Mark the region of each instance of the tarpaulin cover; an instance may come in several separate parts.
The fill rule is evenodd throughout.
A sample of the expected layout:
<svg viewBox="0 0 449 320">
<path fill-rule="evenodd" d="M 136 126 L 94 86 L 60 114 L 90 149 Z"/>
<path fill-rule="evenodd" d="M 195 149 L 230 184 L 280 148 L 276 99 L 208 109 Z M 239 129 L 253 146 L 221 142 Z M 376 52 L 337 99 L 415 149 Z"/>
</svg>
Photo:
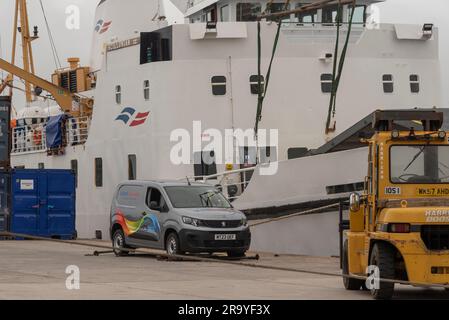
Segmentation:
<svg viewBox="0 0 449 320">
<path fill-rule="evenodd" d="M 65 115 L 58 115 L 56 116 L 50 117 L 47 123 L 46 128 L 46 140 L 47 148 L 51 149 L 58 148 L 62 146 L 62 133 L 63 135 L 62 128 L 63 122 L 65 119 Z"/>
</svg>

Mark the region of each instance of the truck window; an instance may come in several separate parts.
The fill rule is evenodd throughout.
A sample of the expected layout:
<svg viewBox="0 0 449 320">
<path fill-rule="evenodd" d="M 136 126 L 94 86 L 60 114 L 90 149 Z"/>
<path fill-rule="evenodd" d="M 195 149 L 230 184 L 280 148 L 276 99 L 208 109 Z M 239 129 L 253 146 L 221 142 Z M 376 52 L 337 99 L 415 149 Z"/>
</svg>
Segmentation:
<svg viewBox="0 0 449 320">
<path fill-rule="evenodd" d="M 160 208 L 165 208 L 166 206 L 166 202 L 163 196 L 159 190 L 155 188 L 149 188 L 147 192 L 147 199 L 146 203 L 149 209 L 150 207 L 150 205 L 153 201 L 157 203 Z"/>
</svg>

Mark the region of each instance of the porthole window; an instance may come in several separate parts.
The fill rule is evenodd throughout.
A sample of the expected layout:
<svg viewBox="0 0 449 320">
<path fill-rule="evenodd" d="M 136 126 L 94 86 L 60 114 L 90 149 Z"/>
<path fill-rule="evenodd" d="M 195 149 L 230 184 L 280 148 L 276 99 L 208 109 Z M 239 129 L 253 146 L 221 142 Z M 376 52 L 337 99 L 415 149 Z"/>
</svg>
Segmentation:
<svg viewBox="0 0 449 320">
<path fill-rule="evenodd" d="M 260 89 L 259 86 L 259 76 L 257 75 L 254 75 L 250 76 L 250 89 L 252 94 L 256 94 L 263 93 L 265 89 L 265 80 L 263 75 L 260 76 Z"/>
<path fill-rule="evenodd" d="M 322 74 L 321 77 L 321 89 L 323 93 L 331 93 L 332 91 L 332 83 L 333 75 L 331 74 Z"/>
<path fill-rule="evenodd" d="M 386 74 L 382 76 L 383 86 L 384 93 L 393 93 L 394 91 L 394 87 L 393 76 L 390 74 Z"/>
<path fill-rule="evenodd" d="M 150 84 L 149 80 L 145 80 L 144 83 L 144 88 L 143 90 L 144 94 L 144 98 L 146 101 L 150 100 Z"/>
<path fill-rule="evenodd" d="M 222 95 L 226 95 L 226 77 L 224 76 L 215 76 L 211 78 L 212 87 L 212 91 L 213 95 L 219 96 Z"/>
<path fill-rule="evenodd" d="M 419 75 L 413 74 L 414 75 L 410 75 L 410 84 L 411 92 L 414 93 L 419 93 L 420 91 L 420 82 Z"/>
<path fill-rule="evenodd" d="M 115 89 L 115 99 L 117 104 L 121 104 L 122 99 L 121 98 L 121 86 L 119 85 L 117 85 Z"/>
</svg>

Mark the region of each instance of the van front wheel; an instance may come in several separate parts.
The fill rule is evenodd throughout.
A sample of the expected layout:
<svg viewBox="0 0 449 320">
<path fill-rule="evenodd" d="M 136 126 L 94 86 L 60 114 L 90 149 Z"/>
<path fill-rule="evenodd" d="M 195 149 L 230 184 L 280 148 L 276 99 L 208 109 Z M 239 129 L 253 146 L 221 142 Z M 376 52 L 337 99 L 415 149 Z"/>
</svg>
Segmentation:
<svg viewBox="0 0 449 320">
<path fill-rule="evenodd" d="M 181 255 L 185 253 L 180 250 L 180 243 L 179 238 L 176 233 L 172 232 L 167 236 L 165 245 L 167 254 L 171 256 L 176 255 Z"/>
<path fill-rule="evenodd" d="M 122 250 L 128 248 L 125 242 L 125 237 L 123 232 L 120 228 L 114 232 L 112 241 L 114 254 L 117 256 L 126 256 L 130 253 L 128 252 L 130 251 Z"/>
</svg>

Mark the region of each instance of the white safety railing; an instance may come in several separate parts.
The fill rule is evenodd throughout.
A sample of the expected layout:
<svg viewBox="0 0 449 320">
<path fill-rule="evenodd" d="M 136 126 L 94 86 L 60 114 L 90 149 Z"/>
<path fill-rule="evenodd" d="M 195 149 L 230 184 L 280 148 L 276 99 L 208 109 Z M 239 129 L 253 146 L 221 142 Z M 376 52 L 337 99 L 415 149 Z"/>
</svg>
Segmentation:
<svg viewBox="0 0 449 320">
<path fill-rule="evenodd" d="M 36 152 L 41 151 L 47 151 L 46 136 L 46 124 L 29 125 L 13 128 L 12 133 L 12 153 Z M 64 132 L 65 136 L 65 143 L 67 147 L 85 144 L 88 138 L 90 126 L 90 117 L 82 117 L 78 118 L 67 118 Z"/>
<path fill-rule="evenodd" d="M 12 133 L 12 153 L 34 152 L 44 150 L 46 149 L 46 141 L 45 124 L 38 124 L 40 125 L 35 125 L 19 127 L 13 128 Z"/>
<path fill-rule="evenodd" d="M 67 146 L 73 146 L 83 144 L 87 141 L 89 133 L 90 125 L 90 117 L 81 117 L 79 118 L 71 118 L 67 120 L 66 128 L 67 138 Z"/>
<path fill-rule="evenodd" d="M 190 182 L 197 181 L 195 182 L 209 183 L 214 185 L 218 187 L 228 199 L 232 202 L 239 198 L 242 193 L 244 192 L 250 181 L 253 174 L 257 167 L 255 166 L 253 167 L 223 172 L 212 175 L 204 176 L 193 176 L 184 178 L 179 180 L 184 180 L 188 179 Z"/>
</svg>

